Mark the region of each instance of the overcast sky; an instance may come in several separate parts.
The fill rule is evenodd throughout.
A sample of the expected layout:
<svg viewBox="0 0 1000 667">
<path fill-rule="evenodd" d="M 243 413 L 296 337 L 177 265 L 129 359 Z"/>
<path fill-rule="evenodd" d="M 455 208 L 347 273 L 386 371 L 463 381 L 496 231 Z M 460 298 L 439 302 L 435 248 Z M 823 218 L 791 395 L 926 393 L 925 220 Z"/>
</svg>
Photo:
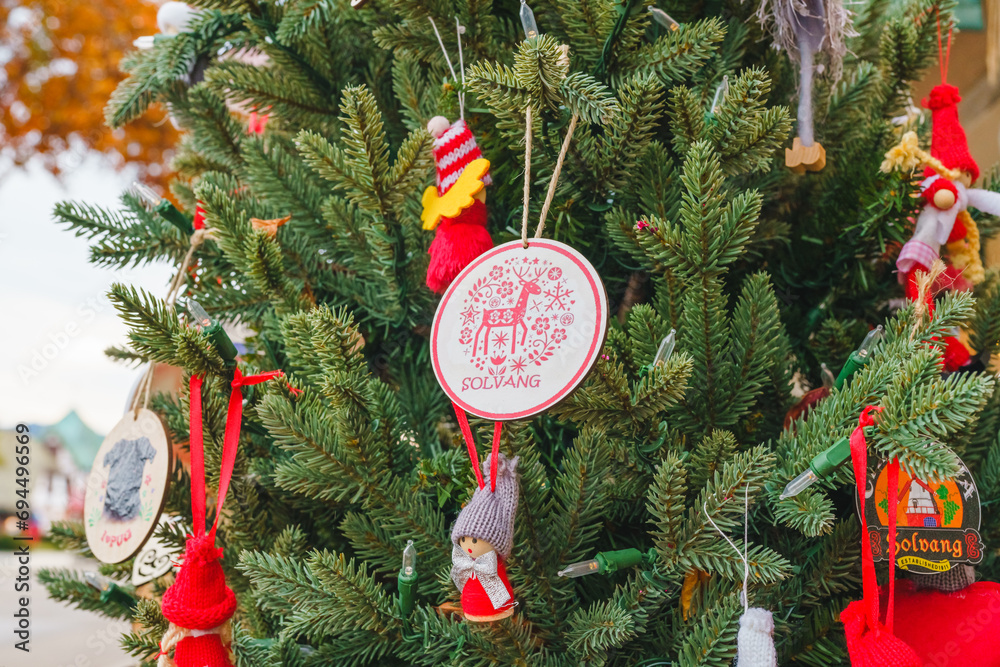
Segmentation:
<svg viewBox="0 0 1000 667">
<path fill-rule="evenodd" d="M 90 159 L 60 182 L 39 168 L 10 174 L 0 184 L 0 360 L 0 428 L 8 428 L 19 422 L 52 423 L 74 408 L 87 424 L 103 435 L 122 417 L 127 394 L 142 372 L 111 361 L 102 353 L 108 346 L 125 343 L 126 328 L 118 319 L 106 295 L 112 282 L 121 281 L 141 286 L 162 297 L 171 276 L 168 265 L 145 266 L 119 273 L 88 264 L 88 243 L 53 222 L 52 209 L 59 200 L 74 199 L 104 206 L 116 206 L 120 192 L 132 182 L 127 174 L 117 173 Z"/>
</svg>

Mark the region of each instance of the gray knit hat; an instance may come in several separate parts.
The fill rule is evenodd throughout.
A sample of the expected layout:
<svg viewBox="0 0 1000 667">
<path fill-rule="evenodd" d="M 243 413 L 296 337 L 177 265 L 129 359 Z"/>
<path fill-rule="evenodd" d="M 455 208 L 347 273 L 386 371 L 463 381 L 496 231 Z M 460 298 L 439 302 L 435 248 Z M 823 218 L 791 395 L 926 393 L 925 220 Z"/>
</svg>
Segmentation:
<svg viewBox="0 0 1000 667">
<path fill-rule="evenodd" d="M 491 492 L 490 475 L 490 456 L 481 463 L 486 485 L 482 488 L 476 490 L 468 503 L 461 511 L 452 530 L 451 537 L 453 543 L 457 544 L 459 539 L 466 536 L 484 540 L 490 544 L 505 559 L 509 557 L 513 546 L 513 533 L 519 493 L 516 469 L 519 457 L 509 459 L 500 452 L 499 457 L 495 492 Z"/>
</svg>

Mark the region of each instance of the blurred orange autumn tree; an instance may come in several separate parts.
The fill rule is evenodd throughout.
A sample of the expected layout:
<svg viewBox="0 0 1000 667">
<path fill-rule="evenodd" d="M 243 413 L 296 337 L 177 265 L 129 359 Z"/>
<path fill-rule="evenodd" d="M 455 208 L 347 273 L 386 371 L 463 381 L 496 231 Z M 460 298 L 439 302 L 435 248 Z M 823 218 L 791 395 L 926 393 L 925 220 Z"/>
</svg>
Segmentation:
<svg viewBox="0 0 1000 667">
<path fill-rule="evenodd" d="M 0 79 L 0 158 L 19 166 L 36 156 L 54 175 L 73 165 L 88 149 L 103 153 L 116 166 L 135 165 L 141 179 L 162 183 L 167 175 L 166 161 L 178 136 L 162 108 L 156 108 L 124 129 L 112 130 L 105 126 L 103 108 L 123 75 L 117 65 L 136 37 L 156 34 L 156 5 L 140 0 L 0 0 L 0 62 L 4 66 Z"/>
</svg>

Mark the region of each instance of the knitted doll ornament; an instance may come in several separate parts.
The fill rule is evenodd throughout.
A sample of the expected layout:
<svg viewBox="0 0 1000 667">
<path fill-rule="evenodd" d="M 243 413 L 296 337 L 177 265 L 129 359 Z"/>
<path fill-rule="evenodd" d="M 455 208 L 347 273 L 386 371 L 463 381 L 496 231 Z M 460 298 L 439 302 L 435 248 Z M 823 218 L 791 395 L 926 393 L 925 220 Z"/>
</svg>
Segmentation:
<svg viewBox="0 0 1000 667">
<path fill-rule="evenodd" d="M 984 281 L 984 272 L 980 256 L 980 240 L 978 228 L 968 212 L 969 206 L 994 215 L 1000 214 L 1000 194 L 970 187 L 979 178 L 979 168 L 969 150 L 966 135 L 958 117 L 957 103 L 961 100 L 957 87 L 944 83 L 934 87 L 923 105 L 932 111 L 932 138 L 929 164 L 925 167 L 922 185 L 923 207 L 918 217 L 912 238 L 903 247 L 896 262 L 900 281 L 906 285 L 907 298 L 916 299 L 916 271 L 927 272 L 940 254 L 941 245 L 946 245 L 951 263 L 945 274 L 943 283 L 955 289 L 964 289 Z M 968 352 L 955 336 L 945 339 L 945 370 L 955 371 L 969 360 Z"/>
<path fill-rule="evenodd" d="M 435 293 L 443 294 L 456 276 L 476 257 L 494 246 L 487 229 L 487 213 L 484 186 L 492 183 L 488 172 L 489 162 L 484 160 L 475 140 L 464 119 L 451 124 L 442 115 L 429 120 L 428 130 L 434 137 L 433 151 L 437 173 L 437 186 L 428 187 L 423 196 L 424 212 L 424 229 L 436 229 L 435 237 L 429 249 L 430 259 L 426 280 L 427 286 Z M 476 169 L 475 173 L 463 174 L 470 167 Z"/>
<path fill-rule="evenodd" d="M 214 547 L 215 531 L 196 537 L 188 537 L 184 559 L 176 579 L 162 597 L 162 614 L 172 624 L 160 644 L 161 652 L 157 667 L 232 667 L 232 657 L 228 648 L 232 641 L 231 620 L 237 605 L 234 593 L 226 584 L 220 561 L 222 550 Z M 170 661 L 167 653 L 173 648 L 175 657 Z"/>
<path fill-rule="evenodd" d="M 508 459 L 503 453 L 497 453 L 495 474 L 491 474 L 491 458 L 482 462 L 483 474 L 491 477 L 491 482 L 477 489 L 469 502 L 461 511 L 452 530 L 451 536 L 453 544 L 451 578 L 461 593 L 461 606 L 467 620 L 475 622 L 495 621 L 512 615 L 515 603 L 512 589 L 506 571 L 505 562 L 510 556 L 513 545 L 513 533 L 519 493 L 516 469 L 518 458 Z"/>
<path fill-rule="evenodd" d="M 231 619 L 238 605 L 234 593 L 227 585 L 221 564 L 222 550 L 215 547 L 216 532 L 234 469 L 241 427 L 243 402 L 242 387 L 261 383 L 283 375 L 280 370 L 244 377 L 237 366 L 233 371 L 223 444 L 215 519 L 210 529 L 206 531 L 206 491 L 202 412 L 202 377 L 195 375 L 190 376 L 189 405 L 192 527 L 194 533 L 188 536 L 183 563 L 174 582 L 163 595 L 161 605 L 163 615 L 171 625 L 161 639 L 157 667 L 233 667 Z"/>
</svg>

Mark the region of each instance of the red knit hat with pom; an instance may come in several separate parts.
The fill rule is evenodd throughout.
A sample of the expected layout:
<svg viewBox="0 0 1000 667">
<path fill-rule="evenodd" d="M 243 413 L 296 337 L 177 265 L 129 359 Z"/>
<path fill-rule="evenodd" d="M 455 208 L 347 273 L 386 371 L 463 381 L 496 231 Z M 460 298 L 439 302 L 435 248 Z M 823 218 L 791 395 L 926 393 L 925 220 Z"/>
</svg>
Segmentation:
<svg viewBox="0 0 1000 667">
<path fill-rule="evenodd" d="M 458 120 L 451 124 L 442 116 L 436 116 L 429 121 L 428 130 L 434 138 L 432 149 L 436 166 L 438 195 L 443 196 L 457 180 L 467 165 L 475 160 L 483 157 L 473 135 L 464 120 Z M 486 186 L 491 184 L 491 177 L 487 174 L 481 179 Z"/>
<path fill-rule="evenodd" d="M 214 533 L 188 538 L 183 562 L 175 581 L 164 594 L 162 600 L 162 611 L 165 618 L 179 627 L 196 630 L 208 630 L 220 625 L 234 614 L 237 603 L 234 593 L 226 584 L 220 561 L 222 550 L 214 546 Z"/>
<path fill-rule="evenodd" d="M 938 159 L 949 169 L 957 169 L 971 174 L 973 183 L 978 179 L 980 171 L 969 150 L 965 132 L 959 120 L 957 106 L 961 99 L 958 88 L 949 84 L 942 83 L 933 88 L 929 97 L 922 101 L 923 106 L 932 111 L 932 130 L 931 155 Z"/>
</svg>

